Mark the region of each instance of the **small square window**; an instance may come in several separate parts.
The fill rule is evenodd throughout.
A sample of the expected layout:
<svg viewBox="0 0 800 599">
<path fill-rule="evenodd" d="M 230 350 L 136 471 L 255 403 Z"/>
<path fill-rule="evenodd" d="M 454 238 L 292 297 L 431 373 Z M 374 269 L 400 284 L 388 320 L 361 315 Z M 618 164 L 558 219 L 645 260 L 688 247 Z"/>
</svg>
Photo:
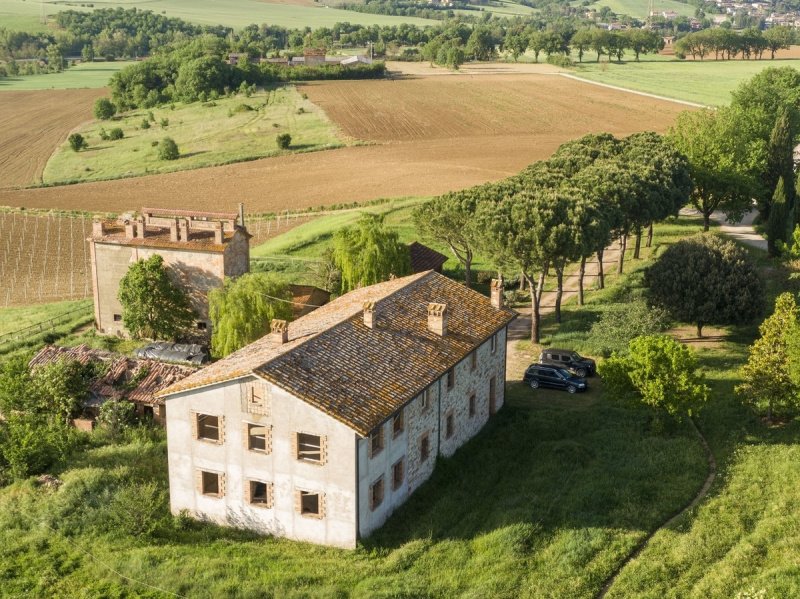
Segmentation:
<svg viewBox="0 0 800 599">
<path fill-rule="evenodd" d="M 403 433 L 404 427 L 404 410 L 402 407 L 394 416 L 392 425 L 393 431 L 393 437 L 397 438 L 396 437 Z"/>
<path fill-rule="evenodd" d="M 429 457 L 430 451 L 430 447 L 429 434 L 425 433 L 420 440 L 420 460 L 425 461 Z"/>
<path fill-rule="evenodd" d="M 322 501 L 319 493 L 307 491 L 299 491 L 299 510 L 301 515 L 316 517 L 321 517 L 322 513 Z"/>
<path fill-rule="evenodd" d="M 268 453 L 269 443 L 269 430 L 267 426 L 261 424 L 247 423 L 247 444 L 248 450 Z"/>
<path fill-rule="evenodd" d="M 470 368 L 473 372 L 477 367 L 477 350 L 471 353 L 470 364 Z"/>
<path fill-rule="evenodd" d="M 371 485 L 370 490 L 370 509 L 374 510 L 382 503 L 384 496 L 384 479 L 382 475 L 376 482 Z"/>
<path fill-rule="evenodd" d="M 305 433 L 297 433 L 297 459 L 299 460 L 320 463 L 322 462 L 322 436 Z"/>
<path fill-rule="evenodd" d="M 201 493 L 206 496 L 221 497 L 222 495 L 221 491 L 220 476 L 218 473 L 203 471 L 201 473 Z"/>
<path fill-rule="evenodd" d="M 448 439 L 452 437 L 455 431 L 454 417 L 452 413 L 449 413 L 446 417 L 446 435 L 445 435 Z"/>
<path fill-rule="evenodd" d="M 383 425 L 381 425 L 371 433 L 369 438 L 370 446 L 370 458 L 380 453 L 384 446 Z"/>
<path fill-rule="evenodd" d="M 453 389 L 455 382 L 455 370 L 456 369 L 452 368 L 451 369 L 447 371 L 447 386 L 448 390 Z"/>
<path fill-rule="evenodd" d="M 198 321 L 196 324 L 197 329 L 199 330 L 203 330 L 203 331 L 207 330 L 207 323 L 204 321 Z"/>
<path fill-rule="evenodd" d="M 122 321 L 122 317 L 121 314 L 113 314 L 113 321 L 116 322 L 120 322 Z"/>
<path fill-rule="evenodd" d="M 404 478 L 404 460 L 401 459 L 392 466 L 392 489 L 395 490 L 399 489 L 402 485 Z"/>
<path fill-rule="evenodd" d="M 261 507 L 272 508 L 272 491 L 271 484 L 262 481 L 248 480 L 249 490 L 249 504 Z"/>
<path fill-rule="evenodd" d="M 215 416 L 203 414 L 196 414 L 197 430 L 197 438 L 200 439 L 218 442 L 220 439 L 220 420 L 218 416 Z"/>
<path fill-rule="evenodd" d="M 469 398 L 469 416 L 472 417 L 475 415 L 476 411 L 476 398 L 475 394 L 472 394 Z"/>
<path fill-rule="evenodd" d="M 491 353 L 495 353 L 497 349 L 497 334 L 494 334 L 491 338 L 490 342 L 491 352 Z"/>
</svg>

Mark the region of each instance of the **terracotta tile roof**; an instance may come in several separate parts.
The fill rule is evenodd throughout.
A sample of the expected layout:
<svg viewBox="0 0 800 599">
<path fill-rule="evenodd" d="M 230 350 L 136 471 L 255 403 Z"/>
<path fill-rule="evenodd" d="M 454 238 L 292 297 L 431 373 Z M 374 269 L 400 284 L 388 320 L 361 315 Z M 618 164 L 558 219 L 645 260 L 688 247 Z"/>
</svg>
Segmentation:
<svg viewBox="0 0 800 599">
<path fill-rule="evenodd" d="M 124 226 L 115 221 L 104 221 L 103 226 L 104 232 L 103 236 L 92 236 L 93 240 L 100 243 L 108 243 L 129 246 L 154 247 L 160 248 L 179 249 L 220 253 L 224 252 L 226 246 L 235 236 L 239 229 L 233 232 L 227 231 L 223 232 L 222 244 L 215 243 L 213 231 L 189 229 L 189 241 L 170 241 L 170 232 L 168 228 L 150 225 L 145 227 L 146 233 L 144 238 L 127 238 Z"/>
<path fill-rule="evenodd" d="M 289 287 L 294 304 L 292 306 L 293 319 L 297 319 L 326 304 L 330 301 L 331 293 L 327 291 L 311 285 L 297 285 L 291 284 Z"/>
<path fill-rule="evenodd" d="M 94 349 L 84 345 L 68 348 L 49 345 L 41 349 L 29 362 L 29 366 L 33 368 L 55 362 L 63 357 L 76 360 L 84 365 L 90 362 L 101 362 L 109 364 L 105 374 L 90 383 L 90 390 L 93 395 L 107 399 L 116 399 L 125 398 L 133 402 L 151 404 L 163 404 L 163 400 L 155 396 L 159 391 L 178 382 L 197 370 L 188 366 L 164 363 L 152 360 L 135 359 L 108 351 Z M 132 387 L 130 381 L 137 381 Z"/>
<path fill-rule="evenodd" d="M 448 257 L 414 240 L 409 246 L 410 258 L 412 270 L 416 273 L 431 270 L 440 270 L 444 263 L 447 261 Z"/>
<path fill-rule="evenodd" d="M 404 404 L 514 318 L 514 312 L 507 309 L 495 310 L 486 297 L 434 272 L 429 271 L 351 292 L 289 325 L 289 341 L 282 345 L 266 337 L 162 391 L 166 395 L 255 373 L 288 391 L 365 436 Z M 427 329 L 427 308 L 429 303 L 447 304 L 448 332 L 443 338 Z M 363 322 L 363 304 L 368 301 L 375 303 L 376 327 L 368 328 Z"/>
</svg>

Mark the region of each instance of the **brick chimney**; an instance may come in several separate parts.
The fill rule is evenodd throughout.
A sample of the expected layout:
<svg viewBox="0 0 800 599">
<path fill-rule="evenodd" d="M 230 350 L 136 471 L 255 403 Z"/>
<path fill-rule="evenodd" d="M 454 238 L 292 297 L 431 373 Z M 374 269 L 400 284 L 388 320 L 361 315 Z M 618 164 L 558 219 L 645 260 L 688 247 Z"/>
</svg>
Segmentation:
<svg viewBox="0 0 800 599">
<path fill-rule="evenodd" d="M 503 298 L 504 283 L 502 277 L 498 279 L 492 279 L 490 289 L 490 299 L 492 307 L 498 310 L 503 309 L 504 305 L 504 296 Z"/>
<path fill-rule="evenodd" d="M 145 222 L 144 217 L 140 216 L 135 219 L 136 227 L 136 238 L 145 238 Z"/>
<path fill-rule="evenodd" d="M 92 237 L 101 237 L 105 234 L 103 221 L 100 219 L 94 219 L 92 225 Z"/>
<path fill-rule="evenodd" d="M 429 303 L 427 308 L 428 318 L 428 330 L 440 336 L 444 337 L 447 333 L 447 324 L 448 316 L 446 304 Z"/>
<path fill-rule="evenodd" d="M 175 242 L 179 241 L 178 236 L 178 224 L 176 219 L 172 219 L 170 222 L 170 241 Z"/>
<path fill-rule="evenodd" d="M 288 342 L 288 323 L 286 320 L 276 319 L 271 320 L 271 337 L 276 343 L 281 344 Z"/>
<path fill-rule="evenodd" d="M 376 323 L 375 302 L 365 302 L 363 305 L 363 321 L 365 326 L 371 329 L 375 328 Z"/>
<path fill-rule="evenodd" d="M 223 223 L 219 221 L 214 223 L 214 244 L 223 244 Z"/>
<path fill-rule="evenodd" d="M 179 237 L 179 241 L 185 242 L 189 242 L 189 225 L 187 219 L 181 219 L 178 221 Z"/>
<path fill-rule="evenodd" d="M 124 223 L 125 235 L 127 239 L 133 239 L 135 235 L 134 234 L 134 223 L 132 219 L 125 219 Z"/>
</svg>

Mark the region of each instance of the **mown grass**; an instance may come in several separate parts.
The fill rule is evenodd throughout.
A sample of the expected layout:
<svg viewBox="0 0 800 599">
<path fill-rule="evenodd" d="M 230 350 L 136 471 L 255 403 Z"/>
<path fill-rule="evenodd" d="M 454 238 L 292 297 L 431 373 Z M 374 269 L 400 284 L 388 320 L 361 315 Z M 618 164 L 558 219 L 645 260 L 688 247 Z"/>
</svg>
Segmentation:
<svg viewBox="0 0 800 599">
<path fill-rule="evenodd" d="M 78 300 L 0 309 L 0 336 L 21 331 L 19 337 L 0 339 L 0 356 L 21 352 L 26 352 L 43 344 L 57 342 L 74 336 L 75 332 L 93 322 L 92 300 Z"/>
<path fill-rule="evenodd" d="M 334 126 L 320 109 L 299 94 L 294 86 L 281 86 L 247 97 L 242 94 L 205 103 L 176 104 L 174 110 L 169 105 L 125 113 L 117 120 L 95 121 L 80 130 L 89 145 L 88 149 L 75 153 L 65 140 L 48 162 L 43 174 L 43 181 L 47 184 L 108 179 L 189 169 L 253 159 L 287 152 L 278 148 L 276 138 L 278 134 L 289 133 L 292 139 L 289 151 L 308 151 L 343 146 Z M 166 137 L 174 138 L 182 155 L 176 160 L 163 160 L 158 157 L 158 144 Z M 122 128 L 125 138 L 118 140 L 101 140 L 101 128 L 108 132 L 114 128 Z M 143 121 L 149 122 L 149 128 L 142 128 Z"/>
<path fill-rule="evenodd" d="M 123 68 L 134 63 L 123 61 L 101 62 L 81 63 L 58 73 L 53 73 L 33 75 L 22 75 L 0 78 L 0 91 L 21 90 L 65 89 L 88 88 L 101 88 L 107 86 L 112 75 Z M 10 29 L 15 28 L 6 26 Z"/>
<path fill-rule="evenodd" d="M 646 0 L 602 0 L 588 6 L 597 10 L 605 6 L 609 7 L 612 11 L 619 15 L 626 15 L 645 20 L 648 15 L 649 2 Z M 673 0 L 657 0 L 653 5 L 653 9 L 658 12 L 669 11 L 673 11 L 683 16 L 693 17 L 697 8 L 690 4 L 680 2 Z"/>
</svg>

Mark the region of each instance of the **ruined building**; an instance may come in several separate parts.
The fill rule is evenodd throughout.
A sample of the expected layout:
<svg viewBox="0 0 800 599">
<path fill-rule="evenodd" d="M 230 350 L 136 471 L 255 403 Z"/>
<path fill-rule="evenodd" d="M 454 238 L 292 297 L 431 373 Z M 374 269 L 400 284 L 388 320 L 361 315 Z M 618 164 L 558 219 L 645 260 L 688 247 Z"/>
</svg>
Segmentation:
<svg viewBox="0 0 800 599">
<path fill-rule="evenodd" d="M 140 215 L 113 221 L 94 220 L 90 241 L 92 277 L 96 328 L 100 333 L 125 336 L 126 332 L 122 320 L 122 306 L 117 298 L 119 284 L 131 264 L 157 254 L 161 255 L 175 283 L 185 290 L 198 317 L 196 325 L 198 336 L 210 336 L 211 323 L 209 319 L 207 294 L 210 290 L 221 286 L 225 277 L 239 276 L 249 271 L 249 235 L 244 226 L 243 209 L 238 214 L 143 208 Z"/>
</svg>

